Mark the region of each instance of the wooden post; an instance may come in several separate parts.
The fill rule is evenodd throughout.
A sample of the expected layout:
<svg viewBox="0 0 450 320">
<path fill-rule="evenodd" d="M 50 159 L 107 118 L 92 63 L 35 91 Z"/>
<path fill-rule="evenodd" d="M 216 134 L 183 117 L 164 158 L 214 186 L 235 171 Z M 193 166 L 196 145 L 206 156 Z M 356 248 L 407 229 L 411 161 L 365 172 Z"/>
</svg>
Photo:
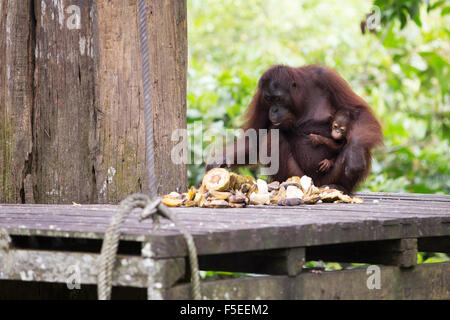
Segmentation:
<svg viewBox="0 0 450 320">
<path fill-rule="evenodd" d="M 33 7 L 30 1 L 9 1 L 1 0 L 0 5 L 0 131 L 0 202 L 8 202 L 13 203 L 22 202 L 25 197 L 25 182 L 30 175 L 30 171 L 32 147 L 32 115 L 34 95 L 33 79 L 34 73 L 35 28 Z M 28 183 L 28 195 L 31 190 Z"/>
<path fill-rule="evenodd" d="M 145 164 L 145 144 L 139 35 L 138 30 L 137 1 L 124 1 L 114 0 L 107 3 L 94 1 L 38 0 L 17 1 L 1 0 L 0 5 L 0 33 L 7 36 L 0 38 L 0 192 L 0 202 L 47 203 L 115 203 L 134 192 L 147 192 L 148 186 Z M 175 190 L 185 190 L 187 186 L 187 173 L 185 164 L 174 164 L 170 159 L 172 147 L 179 141 L 171 142 L 173 130 L 186 128 L 186 88 L 187 52 L 186 1 L 148 1 L 148 22 L 152 85 L 152 104 L 154 120 L 156 182 L 160 194 Z"/>
</svg>

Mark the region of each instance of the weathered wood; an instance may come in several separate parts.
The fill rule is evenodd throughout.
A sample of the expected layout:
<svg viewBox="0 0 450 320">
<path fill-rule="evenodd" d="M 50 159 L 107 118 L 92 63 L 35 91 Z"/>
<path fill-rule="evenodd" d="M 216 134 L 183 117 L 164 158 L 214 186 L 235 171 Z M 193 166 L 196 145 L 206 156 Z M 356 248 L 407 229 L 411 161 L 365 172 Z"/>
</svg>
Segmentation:
<svg viewBox="0 0 450 320">
<path fill-rule="evenodd" d="M 234 279 L 211 281 L 201 282 L 201 288 L 203 300 L 262 300 L 269 299 L 288 300 L 291 296 L 291 289 L 295 282 L 291 277 L 285 276 L 262 276 L 253 278 L 243 277 Z M 180 300 L 189 299 L 190 295 L 190 284 L 179 284 L 168 290 L 164 293 L 163 298 L 167 300 Z"/>
<path fill-rule="evenodd" d="M 287 249 L 280 249 L 256 251 L 239 253 L 233 253 L 218 255 L 205 255 L 199 256 L 199 264 L 201 270 L 207 270 L 237 272 L 263 274 L 284 275 L 294 276 L 300 273 L 305 260 L 305 248 L 291 248 Z"/>
<path fill-rule="evenodd" d="M 367 268 L 317 273 L 303 272 L 294 278 L 286 276 L 267 276 L 202 282 L 202 293 L 205 299 L 244 299 L 248 300 L 261 299 L 325 299 L 342 300 L 349 299 L 354 300 L 377 299 L 450 299 L 450 263 L 420 264 L 412 268 L 406 269 L 397 267 L 385 266 L 380 266 L 380 290 L 368 285 L 371 281 L 370 277 L 375 274 L 367 272 Z M 165 299 L 187 299 L 189 292 L 189 285 L 183 284 L 174 287 L 166 292 Z"/>
<path fill-rule="evenodd" d="M 4 0 L 0 4 L 0 33 L 7 35 L 0 38 L 0 163 L 0 202 L 23 203 L 117 203 L 131 193 L 146 191 L 148 184 L 145 171 L 145 145 L 142 103 L 142 91 L 137 20 L 137 1 L 113 1 L 107 3 L 88 0 L 76 0 L 69 2 L 63 0 L 23 1 Z M 185 165 L 171 162 L 171 149 L 178 142 L 171 142 L 173 130 L 186 128 L 186 92 L 187 52 L 186 2 L 182 1 L 149 3 L 149 38 L 151 51 L 152 104 L 154 119 L 156 181 L 150 182 L 159 186 L 159 193 L 187 188 L 187 173 Z"/>
<path fill-rule="evenodd" d="M 172 141 L 172 136 L 175 130 L 186 128 L 186 109 L 187 73 L 187 9 L 186 0 L 172 1 L 148 1 L 149 41 L 150 59 L 153 114 L 154 123 L 155 153 L 159 157 L 155 164 L 155 170 L 157 178 L 156 185 L 159 194 L 164 194 L 176 190 L 183 193 L 187 188 L 187 170 L 184 164 L 176 164 L 172 158 L 172 150 L 175 145 L 183 143 L 187 148 L 187 141 Z"/>
<path fill-rule="evenodd" d="M 80 289 L 69 290 L 66 284 L 60 283 L 32 282 L 27 282 L 16 280 L 2 280 L 0 284 L 0 300 L 84 300 L 97 300 L 97 289 L 96 285 L 82 285 Z M 145 300 L 147 294 L 145 288 L 119 287 L 113 287 L 112 294 L 112 300 Z"/>
<path fill-rule="evenodd" d="M 137 1 L 116 1 L 98 2 L 98 32 L 99 64 L 96 74 L 96 89 L 98 96 L 98 127 L 96 132 L 99 143 L 96 164 L 98 200 L 103 203 L 115 203 L 134 192 L 148 192 L 148 184 L 145 163 L 145 149 L 144 120 L 140 54 L 137 13 Z M 172 131 L 186 128 L 187 33 L 186 20 L 186 0 L 181 1 L 161 2 L 148 1 L 148 11 L 150 59 L 150 66 L 152 89 L 151 93 L 155 149 L 155 168 L 157 181 L 152 181 L 158 188 L 159 194 L 175 190 L 184 190 L 187 185 L 187 172 L 184 164 L 175 164 L 171 159 L 171 149 L 175 144 L 171 141 Z"/>
<path fill-rule="evenodd" d="M 159 300 L 163 299 L 163 296 L 167 289 L 173 286 L 173 284 L 182 278 L 186 275 L 186 269 L 185 260 L 181 258 L 175 259 L 153 259 L 152 244 L 151 242 L 144 242 L 142 245 L 142 264 L 146 266 L 147 280 L 147 297 L 151 300 Z"/>
<path fill-rule="evenodd" d="M 193 235 L 200 255 L 300 247 L 362 241 L 367 241 L 446 236 L 450 236 L 450 207 L 440 207 L 433 211 L 433 205 L 441 206 L 442 202 L 427 201 L 428 210 L 424 210 L 414 202 L 403 200 L 396 200 L 397 206 L 367 203 L 362 205 L 347 205 L 325 204 L 309 206 L 305 205 L 293 208 L 276 207 L 232 209 L 177 208 L 173 210 L 178 219 Z M 35 235 L 68 238 L 78 238 L 101 239 L 117 207 L 92 205 L 74 206 L 54 206 L 0 205 L 0 226 L 6 227 L 11 235 Z M 187 256 L 184 239 L 172 224 L 163 219 L 159 230 L 154 232 L 151 221 L 138 222 L 138 212 L 133 212 L 122 227 L 122 239 L 133 241 L 150 241 L 156 258 Z"/>
<path fill-rule="evenodd" d="M 61 252 L 49 251 L 21 250 L 11 249 L 7 255 L 0 252 L 0 279 L 5 280 L 13 280 L 46 282 L 59 283 L 66 283 L 72 276 L 75 280 L 78 274 L 79 276 L 80 284 L 96 284 L 98 270 L 97 265 L 98 255 L 87 253 Z M 147 276 L 145 267 L 142 263 L 142 259 L 138 257 L 133 257 L 119 256 L 116 263 L 113 278 L 113 285 L 120 286 L 131 286 L 145 288 L 147 285 Z"/>
<path fill-rule="evenodd" d="M 307 248 L 306 253 L 306 258 L 308 261 L 313 260 L 320 260 L 334 262 L 351 262 L 379 264 L 406 267 L 410 267 L 416 265 L 417 261 L 417 239 L 400 239 L 396 240 L 392 240 L 369 242 L 359 242 L 320 246 L 312 246 Z"/>
<path fill-rule="evenodd" d="M 376 199 L 381 200 L 385 199 L 390 200 L 408 200 L 424 202 L 425 201 L 436 201 L 449 202 L 448 196 L 443 194 L 432 194 L 410 193 L 395 193 L 375 192 L 365 193 L 360 191 L 357 195 L 366 199 Z"/>
<path fill-rule="evenodd" d="M 0 1 L 0 8 L 0 129 L 0 203 L 20 203 L 24 202 L 33 203 L 33 192 L 29 177 L 31 173 L 32 149 L 33 142 L 32 129 L 32 120 L 34 100 L 34 86 L 33 81 L 35 58 L 34 60 L 35 34 L 34 7 L 32 0 L 24 0 L 22 1 Z"/>
<path fill-rule="evenodd" d="M 76 1 L 77 11 L 70 13 L 69 5 L 62 0 L 35 1 L 36 24 L 36 60 L 34 84 L 35 92 L 33 127 L 33 163 L 32 167 L 35 201 L 39 203 L 70 203 L 74 201 L 81 203 L 89 203 L 96 199 L 95 169 L 93 171 L 92 155 L 94 146 L 90 136 L 91 132 L 96 130 L 96 101 L 94 84 L 95 78 L 94 72 L 96 61 L 94 35 L 95 31 L 94 10 L 94 1 Z"/>
<path fill-rule="evenodd" d="M 441 272 L 448 272 L 448 268 L 437 267 L 422 272 L 423 265 L 415 266 L 418 241 L 420 250 L 434 244 L 433 248 L 446 248 L 441 243 L 450 236 L 450 209 L 446 204 L 445 197 L 439 201 L 427 201 L 428 211 L 422 208 L 421 203 L 405 199 L 386 199 L 362 205 L 345 205 L 325 204 L 292 208 L 278 207 L 253 207 L 242 209 L 223 209 L 177 208 L 173 210 L 179 221 L 193 234 L 200 260 L 200 267 L 204 269 L 290 275 L 291 277 L 260 277 L 230 282 L 202 283 L 206 297 L 239 299 L 244 298 L 355 298 L 387 298 L 422 297 L 443 298 L 442 286 L 448 286 L 448 280 Z M 12 239 L 13 252 L 30 252 L 35 254 L 32 264 L 39 275 L 42 271 L 39 262 L 41 252 L 49 257 L 53 253 L 63 256 L 61 266 L 85 255 L 96 256 L 104 233 L 118 207 L 109 205 L 86 205 L 78 206 L 56 205 L 0 205 L 0 227 L 6 228 Z M 182 280 L 187 281 L 188 275 L 185 262 L 187 251 L 184 239 L 171 223 L 163 219 L 160 228 L 155 231 L 151 221 L 138 222 L 139 212 L 135 211 L 127 219 L 121 229 L 122 233 L 119 256 L 134 254 L 133 259 L 140 259 L 144 274 L 138 287 L 146 288 L 147 296 L 152 299 L 175 298 L 190 298 L 190 285 L 177 285 Z M 388 289 L 374 295 L 365 293 L 363 285 L 353 283 L 351 277 L 362 280 L 367 279 L 367 273 L 348 274 L 349 269 L 336 274 L 322 283 L 316 274 L 302 277 L 301 264 L 306 254 L 306 259 L 315 259 L 400 265 L 404 271 L 382 267 L 382 286 Z M 426 271 L 430 273 L 432 283 L 439 282 L 432 296 L 425 275 Z M 425 286 L 423 297 L 415 292 L 415 288 Z M 355 292 L 342 291 L 345 284 Z M 418 281 L 416 287 L 410 287 L 410 281 Z M 9 263 L 1 261 L 4 270 Z M 18 269 L 22 268 L 28 266 L 24 261 Z M 73 250 L 81 251 L 74 256 Z M 92 278 L 84 281 L 94 283 Z M 330 273 L 323 273 L 326 279 Z"/>
<path fill-rule="evenodd" d="M 0 279 L 5 280 L 15 280 L 41 282 L 62 283 L 77 279 L 81 285 L 92 284 L 97 284 L 98 263 L 99 255 L 91 253 L 63 252 L 40 250 L 33 250 L 11 249 L 7 253 L 0 251 Z M 163 283 L 166 288 L 170 286 L 184 276 L 185 270 L 185 260 L 182 258 L 175 259 L 153 260 L 151 265 L 139 256 L 134 256 L 118 255 L 115 265 L 113 276 L 113 285 L 116 286 L 147 288 L 150 275 L 157 277 L 159 283 Z"/>
</svg>

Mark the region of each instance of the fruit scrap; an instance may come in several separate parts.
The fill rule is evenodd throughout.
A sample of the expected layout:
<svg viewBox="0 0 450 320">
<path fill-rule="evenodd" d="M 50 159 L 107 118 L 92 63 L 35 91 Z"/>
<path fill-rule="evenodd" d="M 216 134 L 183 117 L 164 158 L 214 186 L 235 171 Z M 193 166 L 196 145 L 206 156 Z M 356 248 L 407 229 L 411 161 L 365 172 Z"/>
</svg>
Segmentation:
<svg viewBox="0 0 450 320">
<path fill-rule="evenodd" d="M 353 197 L 352 199 L 352 203 L 359 204 L 365 203 L 364 202 L 364 200 L 358 197 Z"/>
<path fill-rule="evenodd" d="M 162 203 L 170 207 L 180 207 L 178 206 L 209 208 L 242 208 L 249 204 L 254 205 L 267 205 L 294 206 L 302 204 L 313 204 L 325 202 L 332 203 L 361 203 L 365 202 L 361 198 L 348 196 L 341 191 L 327 187 L 316 187 L 310 177 L 306 176 L 299 177 L 294 176 L 281 183 L 277 181 L 268 183 L 261 179 L 256 180 L 249 176 L 243 175 L 239 175 L 222 168 L 217 168 L 211 170 L 206 173 L 199 189 L 191 187 L 188 192 L 180 194 L 176 192 L 171 193 L 162 197 Z"/>
<path fill-rule="evenodd" d="M 239 203 L 248 204 L 249 200 L 241 191 L 236 191 L 236 193 L 228 198 L 228 200 L 230 204 L 232 203 L 237 204 Z"/>
<path fill-rule="evenodd" d="M 206 207 L 213 208 L 225 208 L 229 207 L 229 203 L 227 201 L 220 199 L 214 199 L 210 201 L 208 206 Z"/>
<path fill-rule="evenodd" d="M 304 194 L 298 187 L 294 186 L 290 185 L 292 186 L 288 186 L 286 190 L 286 198 L 299 198 L 299 199 L 303 198 Z"/>
<path fill-rule="evenodd" d="M 194 198 L 196 194 L 197 191 L 195 187 L 191 187 L 189 190 L 188 194 L 187 195 L 187 201 L 191 201 L 195 199 Z"/>
<path fill-rule="evenodd" d="M 232 194 L 229 192 L 224 192 L 216 191 L 212 190 L 211 192 L 210 190 L 210 194 L 213 196 L 222 200 L 227 200 Z"/>
<path fill-rule="evenodd" d="M 302 204 L 303 200 L 299 198 L 286 198 L 278 201 L 278 205 L 283 206 L 296 206 Z"/>
<path fill-rule="evenodd" d="M 257 179 L 257 187 L 255 191 L 250 194 L 249 198 L 250 200 L 250 204 L 257 205 L 269 205 L 270 203 L 270 198 L 269 189 L 267 184 L 268 183 L 261 179 Z"/>
<path fill-rule="evenodd" d="M 257 189 L 259 194 L 268 194 L 268 186 L 266 182 L 267 181 L 261 180 L 263 179 L 258 179 L 257 182 Z"/>
<path fill-rule="evenodd" d="M 169 207 L 178 207 L 182 205 L 184 201 L 184 196 L 176 192 L 173 192 L 163 197 L 163 199 L 161 200 L 163 204 Z"/>
<path fill-rule="evenodd" d="M 231 177 L 230 173 L 228 170 L 221 168 L 215 168 L 206 173 L 203 179 L 202 185 L 204 186 L 206 190 L 211 191 L 211 190 L 218 191 L 225 191 L 229 190 Z"/>
<path fill-rule="evenodd" d="M 202 184 L 207 191 L 220 191 L 222 192 L 241 189 L 242 185 L 247 184 L 254 185 L 255 181 L 252 177 L 245 175 L 239 175 L 222 168 L 214 168 L 206 173 L 203 179 Z"/>
<path fill-rule="evenodd" d="M 268 191 L 270 192 L 274 191 L 279 190 L 280 186 L 280 183 L 277 181 L 275 181 L 268 184 Z"/>
<path fill-rule="evenodd" d="M 270 204 L 270 197 L 269 193 L 261 193 L 263 194 L 257 193 L 252 193 L 250 196 L 250 204 L 255 205 L 266 205 Z"/>
<path fill-rule="evenodd" d="M 320 202 L 318 201 L 322 202 L 319 194 L 314 194 L 303 198 L 303 203 L 308 204 L 315 204 Z"/>
</svg>

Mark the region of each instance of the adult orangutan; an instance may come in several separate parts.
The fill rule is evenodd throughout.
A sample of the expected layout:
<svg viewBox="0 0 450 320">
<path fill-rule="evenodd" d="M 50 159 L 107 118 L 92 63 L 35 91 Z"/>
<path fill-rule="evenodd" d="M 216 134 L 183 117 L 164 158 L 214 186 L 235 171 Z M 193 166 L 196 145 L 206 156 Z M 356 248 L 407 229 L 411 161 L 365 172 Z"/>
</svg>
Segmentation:
<svg viewBox="0 0 450 320">
<path fill-rule="evenodd" d="M 371 164 L 371 150 L 383 143 L 382 130 L 370 107 L 363 99 L 353 92 L 344 79 L 333 70 L 322 66 L 313 65 L 297 68 L 277 65 L 268 69 L 260 78 L 257 91 L 245 114 L 246 122 L 243 126 L 243 130 L 254 129 L 279 129 L 279 170 L 271 179 L 282 181 L 292 176 L 309 175 L 317 186 L 328 185 L 352 194 L 356 187 L 369 173 Z M 337 111 L 346 111 L 355 116 L 351 118 L 347 126 L 346 141 L 338 155 L 324 144 L 313 142 L 312 136 L 316 135 L 331 138 L 330 126 Z M 234 161 L 241 155 L 248 160 L 248 152 L 251 147 L 248 141 L 244 148 L 239 148 L 236 144 L 228 148 L 233 154 Z M 327 170 L 319 170 L 319 162 L 332 157 L 335 159 L 332 167 Z M 222 166 L 227 162 L 223 155 L 214 158 L 207 168 Z M 256 148 L 270 141 L 258 139 Z"/>
</svg>

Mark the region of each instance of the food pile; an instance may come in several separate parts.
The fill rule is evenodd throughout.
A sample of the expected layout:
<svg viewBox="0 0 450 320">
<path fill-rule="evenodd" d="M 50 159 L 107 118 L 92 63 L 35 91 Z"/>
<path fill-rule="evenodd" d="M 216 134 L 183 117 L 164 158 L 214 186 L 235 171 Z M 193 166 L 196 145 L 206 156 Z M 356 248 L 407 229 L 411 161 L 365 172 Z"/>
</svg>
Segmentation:
<svg viewBox="0 0 450 320">
<path fill-rule="evenodd" d="M 277 181 L 268 183 L 263 180 L 259 179 L 255 181 L 253 177 L 245 175 L 239 175 L 222 168 L 215 168 L 206 173 L 199 189 L 191 187 L 188 192 L 180 194 L 176 192 L 163 196 L 162 202 L 169 207 L 180 207 L 178 206 L 209 208 L 240 208 L 250 205 L 267 205 L 294 206 L 302 204 L 312 204 L 325 202 L 342 203 L 363 203 L 363 199 L 356 197 L 351 197 L 338 190 L 327 187 L 323 188 L 319 188 L 314 185 L 311 178 L 306 175 L 302 177 L 294 176 L 281 183 Z"/>
</svg>

